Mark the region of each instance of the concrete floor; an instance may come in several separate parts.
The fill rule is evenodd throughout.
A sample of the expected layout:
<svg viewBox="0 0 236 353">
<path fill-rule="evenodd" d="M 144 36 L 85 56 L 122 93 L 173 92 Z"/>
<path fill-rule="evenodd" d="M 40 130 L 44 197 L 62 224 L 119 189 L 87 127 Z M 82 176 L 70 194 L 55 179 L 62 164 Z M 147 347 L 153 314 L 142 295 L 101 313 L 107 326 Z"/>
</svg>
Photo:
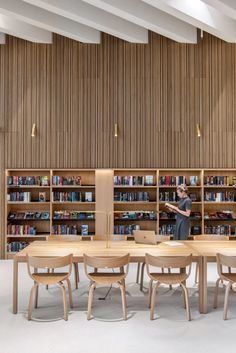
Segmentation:
<svg viewBox="0 0 236 353">
<path fill-rule="evenodd" d="M 220 288 L 219 307 L 216 311 L 212 307 L 214 283 L 216 276 L 216 269 L 214 264 L 209 264 L 209 313 L 205 315 L 199 315 L 198 308 L 197 288 L 194 284 L 194 267 L 188 283 L 190 290 L 190 299 L 192 322 L 187 322 L 180 288 L 175 288 L 171 291 L 167 288 L 161 288 L 156 303 L 156 320 L 150 322 L 147 304 L 147 292 L 140 292 L 138 285 L 135 283 L 136 265 L 131 263 L 129 274 L 126 282 L 129 318 L 125 323 L 121 318 L 122 314 L 120 295 L 118 288 L 113 288 L 104 302 L 97 299 L 105 295 L 108 288 L 98 288 L 95 292 L 93 312 L 94 320 L 87 321 L 86 314 L 88 282 L 83 273 L 83 269 L 80 264 L 81 281 L 78 290 L 73 290 L 74 309 L 70 311 L 68 323 L 63 320 L 62 299 L 60 289 L 52 286 L 47 292 L 44 287 L 40 288 L 39 301 L 39 308 L 33 311 L 33 321 L 28 322 L 26 318 L 28 301 L 32 280 L 28 277 L 25 264 L 20 264 L 19 291 L 19 312 L 16 316 L 12 314 L 12 261 L 0 261 L 0 353 L 66 353 L 134 353 L 149 353 L 154 352 L 173 353 L 211 353 L 222 353 L 222 349 L 228 353 L 235 352 L 236 304 L 236 293 L 231 292 L 229 310 L 227 322 L 222 320 L 224 289 Z M 144 283 L 147 287 L 147 277 Z"/>
</svg>

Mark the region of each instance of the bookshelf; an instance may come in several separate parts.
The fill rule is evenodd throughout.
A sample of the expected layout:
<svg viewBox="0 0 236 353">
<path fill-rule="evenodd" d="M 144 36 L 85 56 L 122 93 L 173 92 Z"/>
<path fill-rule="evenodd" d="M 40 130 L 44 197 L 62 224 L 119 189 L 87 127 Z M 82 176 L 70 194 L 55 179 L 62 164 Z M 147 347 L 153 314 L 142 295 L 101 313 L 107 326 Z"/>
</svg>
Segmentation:
<svg viewBox="0 0 236 353">
<path fill-rule="evenodd" d="M 113 176 L 114 209 L 113 210 L 113 233 L 127 236 L 127 239 L 133 239 L 132 232 L 134 229 L 153 230 L 157 232 L 158 228 L 158 171 L 155 169 L 138 169 L 140 170 L 132 169 L 128 170 L 120 169 L 115 169 Z"/>
<path fill-rule="evenodd" d="M 65 170 L 51 169 L 29 170 L 25 169 L 23 170 L 6 170 L 6 207 L 5 205 L 6 221 L 5 231 L 6 237 L 6 258 L 11 258 L 15 253 L 34 240 L 46 240 L 49 235 L 61 235 L 68 234 L 82 236 L 83 239 L 91 240 L 95 233 L 95 170 L 80 170 L 76 169 Z"/>
<path fill-rule="evenodd" d="M 90 240 L 105 237 L 106 229 L 106 214 L 110 214 L 109 233 L 116 234 L 116 239 L 121 235 L 133 240 L 132 229 L 154 230 L 158 234 L 172 234 L 175 223 L 175 217 L 165 207 L 165 202 L 177 202 L 175 195 L 177 183 L 186 182 L 192 202 L 191 229 L 192 235 L 199 234 L 217 234 L 221 233 L 230 235 L 230 239 L 236 239 L 236 169 L 7 169 L 6 173 L 5 218 L 5 251 L 7 259 L 12 257 L 15 252 L 35 240 L 46 240 L 49 235 L 77 234 L 80 240 Z M 84 235 L 80 236 L 82 229 Z"/>
</svg>

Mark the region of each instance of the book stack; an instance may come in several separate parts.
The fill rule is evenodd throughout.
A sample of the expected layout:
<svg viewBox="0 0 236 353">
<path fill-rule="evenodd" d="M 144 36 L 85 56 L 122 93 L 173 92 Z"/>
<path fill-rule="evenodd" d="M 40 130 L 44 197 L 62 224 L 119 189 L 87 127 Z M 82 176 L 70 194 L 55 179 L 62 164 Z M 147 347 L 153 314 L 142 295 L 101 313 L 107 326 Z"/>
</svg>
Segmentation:
<svg viewBox="0 0 236 353">
<path fill-rule="evenodd" d="M 68 191 L 70 192 L 53 192 L 53 201 L 56 202 L 82 202 L 82 193 L 80 192 L 74 192 Z"/>
<path fill-rule="evenodd" d="M 133 235 L 133 231 L 136 230 L 140 230 L 140 225 L 136 224 L 131 224 L 133 225 L 115 225 L 114 228 L 114 234 L 129 235 Z"/>
<path fill-rule="evenodd" d="M 173 176 L 167 175 L 165 176 L 160 176 L 159 179 L 159 185 L 162 186 L 177 186 L 181 184 L 186 184 L 186 177 L 184 176 Z"/>
<path fill-rule="evenodd" d="M 56 175 L 52 177 L 52 181 L 53 185 L 60 186 L 65 186 L 63 185 L 72 186 L 81 186 L 81 177 L 79 176 L 66 176 L 68 177 L 62 176 L 56 176 Z"/>
<path fill-rule="evenodd" d="M 234 202 L 234 192 L 228 191 L 223 192 L 219 192 L 209 191 L 210 192 L 205 192 L 204 196 L 204 200 L 210 202 Z"/>
<path fill-rule="evenodd" d="M 8 224 L 7 229 L 8 234 L 11 235 L 36 235 L 36 228 L 26 224 L 27 225 L 21 225 L 15 224 L 17 225 Z"/>
<path fill-rule="evenodd" d="M 7 195 L 7 201 L 14 202 L 31 202 L 31 192 L 12 192 Z"/>
<path fill-rule="evenodd" d="M 176 202 L 178 201 L 178 197 L 176 192 L 169 191 L 165 192 L 164 191 L 160 191 L 159 196 L 159 200 L 162 201 L 167 201 Z"/>
<path fill-rule="evenodd" d="M 148 202 L 149 200 L 149 193 L 147 192 L 115 192 L 114 195 L 114 201 L 124 202 L 128 202 L 143 201 Z"/>
<path fill-rule="evenodd" d="M 48 186 L 50 185 L 49 176 L 7 176 L 7 184 L 9 187 L 14 186 Z"/>
<path fill-rule="evenodd" d="M 95 213 L 86 213 L 78 211 L 70 211 L 64 210 L 60 210 L 58 211 L 54 211 L 53 218 L 55 220 L 65 219 L 70 220 L 83 220 L 87 219 L 88 220 L 93 219 L 91 220 L 95 219 Z"/>
<path fill-rule="evenodd" d="M 156 220 L 157 218 L 157 213 L 153 211 L 154 212 L 144 212 L 128 211 L 130 212 L 115 213 L 114 215 L 114 219 L 117 220 Z"/>
</svg>

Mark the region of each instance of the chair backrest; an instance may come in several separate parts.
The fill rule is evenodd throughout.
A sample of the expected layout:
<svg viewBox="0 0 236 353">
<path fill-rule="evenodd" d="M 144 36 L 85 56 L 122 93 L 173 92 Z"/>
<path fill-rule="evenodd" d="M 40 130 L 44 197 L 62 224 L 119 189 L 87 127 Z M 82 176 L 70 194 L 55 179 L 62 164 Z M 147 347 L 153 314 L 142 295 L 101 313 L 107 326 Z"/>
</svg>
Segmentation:
<svg viewBox="0 0 236 353">
<path fill-rule="evenodd" d="M 81 241 L 81 238 L 83 238 L 79 235 L 51 235 L 47 237 L 47 240 L 50 241 L 79 241 L 77 242 Z"/>
<path fill-rule="evenodd" d="M 72 269 L 72 263 L 73 255 L 71 254 L 61 257 L 40 257 L 30 256 L 26 253 L 26 257 L 28 272 L 31 277 L 31 267 L 38 269 L 49 269 L 47 268 L 54 269 L 64 267 L 69 265 L 68 275 L 69 274 L 70 276 Z"/>
<path fill-rule="evenodd" d="M 121 272 L 125 273 L 125 277 L 127 275 L 128 271 L 130 255 L 128 254 L 125 255 L 120 257 L 95 257 L 84 254 L 83 256 L 84 258 L 84 266 L 86 275 L 89 277 L 88 272 L 88 266 L 91 267 L 98 269 L 106 269 L 104 268 L 110 269 L 119 268 Z M 126 265 L 126 271 L 124 272 L 124 268 Z"/>
<path fill-rule="evenodd" d="M 168 235 L 156 235 L 156 241 L 159 242 L 163 242 L 170 241 L 171 237 Z"/>
<path fill-rule="evenodd" d="M 141 244 L 151 244 L 156 245 L 157 243 L 157 241 L 155 231 L 145 230 L 134 230 L 133 233 L 135 242 Z"/>
<path fill-rule="evenodd" d="M 229 236 L 223 235 L 197 235 L 193 237 L 194 239 L 194 240 L 211 241 L 225 241 L 229 240 Z"/>
<path fill-rule="evenodd" d="M 158 267 L 163 269 L 168 268 L 166 269 L 173 268 L 177 268 L 182 269 L 188 267 L 188 270 L 187 277 L 189 277 L 191 270 L 192 258 L 192 254 L 191 254 L 187 256 L 154 256 L 150 254 L 145 254 L 145 259 L 147 270 L 148 275 L 150 276 L 150 266 Z"/>
<path fill-rule="evenodd" d="M 236 256 L 231 256 L 218 253 L 216 255 L 217 263 L 217 267 L 218 273 L 221 277 L 221 275 L 223 271 L 223 266 L 225 266 L 229 268 L 236 268 Z"/>
</svg>

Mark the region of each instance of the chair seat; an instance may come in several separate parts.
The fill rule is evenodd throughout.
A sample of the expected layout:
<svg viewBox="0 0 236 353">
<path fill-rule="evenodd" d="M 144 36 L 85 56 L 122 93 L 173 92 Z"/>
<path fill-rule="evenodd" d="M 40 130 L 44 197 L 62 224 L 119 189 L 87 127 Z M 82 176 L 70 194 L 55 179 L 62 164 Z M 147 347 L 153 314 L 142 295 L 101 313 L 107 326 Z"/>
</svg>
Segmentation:
<svg viewBox="0 0 236 353">
<path fill-rule="evenodd" d="M 46 285 L 55 284 L 59 282 L 64 280 L 68 275 L 68 273 L 64 272 L 59 273 L 59 272 L 57 273 L 33 273 L 32 276 L 35 281 L 42 284 Z"/>
<path fill-rule="evenodd" d="M 97 272 L 99 273 L 89 273 L 88 275 L 91 280 L 97 283 L 102 284 L 111 284 L 111 283 L 120 281 L 124 279 L 125 278 L 125 274 L 118 273 L 100 272 L 102 273 Z"/>
<path fill-rule="evenodd" d="M 236 284 L 236 273 L 222 273 L 222 279 L 226 280 L 227 281 L 235 282 Z"/>
<path fill-rule="evenodd" d="M 158 281 L 162 283 L 170 285 L 171 284 L 178 284 L 185 281 L 187 279 L 188 275 L 184 273 L 150 273 L 150 276 L 153 280 Z"/>
</svg>

